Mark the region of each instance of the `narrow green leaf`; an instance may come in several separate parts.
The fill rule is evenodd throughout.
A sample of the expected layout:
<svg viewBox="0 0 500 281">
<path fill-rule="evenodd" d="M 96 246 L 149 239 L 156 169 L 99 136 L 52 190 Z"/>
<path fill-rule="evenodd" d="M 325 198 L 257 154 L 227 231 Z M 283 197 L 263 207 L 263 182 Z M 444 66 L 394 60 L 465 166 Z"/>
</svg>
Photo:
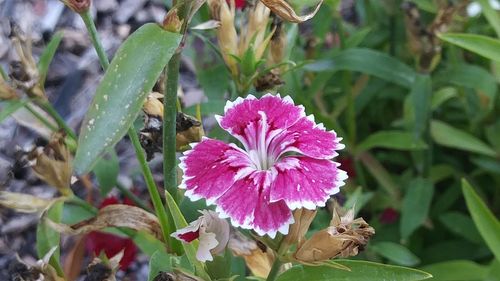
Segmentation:
<svg viewBox="0 0 500 281">
<path fill-rule="evenodd" d="M 306 70 L 318 72 L 325 71 L 332 71 L 347 70 L 356 71 L 374 76 L 407 88 L 411 88 L 416 78 L 416 72 L 410 67 L 393 57 L 381 52 L 368 49 L 358 48 L 352 48 L 338 53 L 328 60 L 322 60 L 303 66 Z"/>
<path fill-rule="evenodd" d="M 466 202 L 468 209 L 477 228 L 488 246 L 495 256 L 498 261 L 500 261 L 500 223 L 499 221 L 477 194 L 468 182 L 464 178 L 462 181 L 462 189 Z"/>
<path fill-rule="evenodd" d="M 466 239 L 474 243 L 478 243 L 479 244 L 484 242 L 481 236 L 477 230 L 471 218 L 459 212 L 454 211 L 452 212 L 448 212 L 443 214 L 439 216 L 439 220 L 452 232 L 457 235 Z"/>
<path fill-rule="evenodd" d="M 123 137 L 138 115 L 145 99 L 151 90 L 165 66 L 176 50 L 181 38 L 181 34 L 176 34 L 165 31 L 159 25 L 150 23 L 143 26 L 133 33 L 123 44 L 117 52 L 96 91 L 94 99 L 82 125 L 78 147 L 74 162 L 75 170 L 79 173 L 84 173 L 90 170 L 104 151 L 113 146 Z"/>
<path fill-rule="evenodd" d="M 411 89 L 410 96 L 410 102 L 412 106 L 414 115 L 414 125 L 413 129 L 415 139 L 421 137 L 428 126 L 429 119 L 430 113 L 430 105 L 431 101 L 432 89 L 431 80 L 429 75 L 422 75 L 420 74 L 416 76 L 416 80 Z"/>
<path fill-rule="evenodd" d="M 110 151 L 97 161 L 93 171 L 95 173 L 97 180 L 99 184 L 99 188 L 101 196 L 104 197 L 110 192 L 112 188 L 116 186 L 118 174 L 119 174 L 119 161 L 116 153 L 112 148 Z"/>
<path fill-rule="evenodd" d="M 40 84 L 43 86 L 45 82 L 48 71 L 49 66 L 52 61 L 58 47 L 61 41 L 63 36 L 63 32 L 59 32 L 55 33 L 43 51 L 40 57 L 38 64 L 38 69 L 40 77 Z"/>
<path fill-rule="evenodd" d="M 372 31 L 372 27 L 363 27 L 358 30 L 351 35 L 346 39 L 345 45 L 346 49 L 354 48 L 361 44 L 368 34 Z"/>
<path fill-rule="evenodd" d="M 60 234 L 49 226 L 46 221 L 42 220 L 37 226 L 36 237 L 36 246 L 39 259 L 43 258 L 53 247 L 59 247 L 60 243 Z M 47 218 L 55 222 L 61 222 L 62 217 L 64 202 L 60 201 L 53 204 L 47 212 Z M 60 257 L 60 247 L 54 253 L 50 259 L 50 264 L 57 270 L 59 275 L 62 275 L 62 270 L 59 259 Z"/>
<path fill-rule="evenodd" d="M 449 33 L 445 34 L 439 34 L 438 37 L 443 40 L 449 43 L 453 44 L 482 56 L 491 60 L 500 61 L 500 40 L 489 37 L 482 35 L 475 34 L 453 33 Z"/>
<path fill-rule="evenodd" d="M 423 270 L 433 275 L 433 280 L 446 281 L 463 281 L 482 280 L 486 276 L 487 272 L 487 267 L 483 266 L 471 261 L 461 260 L 457 260 L 453 261 L 449 261 L 428 265 L 421 268 Z"/>
<path fill-rule="evenodd" d="M 439 144 L 444 146 L 477 153 L 492 157 L 496 157 L 497 153 L 493 149 L 483 142 L 472 135 L 466 132 L 459 129 L 453 127 L 441 121 L 433 120 L 431 123 L 431 135 L 435 142 Z"/>
<path fill-rule="evenodd" d="M 382 256 L 397 264 L 405 266 L 414 266 L 420 263 L 420 259 L 408 249 L 405 247 L 403 245 L 391 242 L 379 242 L 369 247 L 373 250 Z"/>
<path fill-rule="evenodd" d="M 497 11 L 493 8 L 490 1 L 486 0 L 478 0 L 477 2 L 481 5 L 482 11 L 484 15 L 497 34 L 497 37 L 500 37 L 500 18 Z"/>
<path fill-rule="evenodd" d="M 400 150 L 419 150 L 426 149 L 427 145 L 421 139 L 415 140 L 414 135 L 408 132 L 398 131 L 379 131 L 369 136 L 358 145 L 356 149 L 356 153 L 375 148 L 384 148 Z"/>
<path fill-rule="evenodd" d="M 0 122 L 2 122 L 8 117 L 22 107 L 27 103 L 27 100 L 10 100 L 2 103 L 2 107 L 0 111 Z"/>
<path fill-rule="evenodd" d="M 476 65 L 461 63 L 461 64 L 451 67 L 439 72 L 434 79 L 436 83 L 448 85 L 454 85 L 464 87 L 475 90 L 481 103 L 482 107 L 489 110 L 493 108 L 497 93 L 497 83 L 494 76 L 487 70 Z"/>
<path fill-rule="evenodd" d="M 346 266 L 351 269 L 351 271 L 347 271 L 325 266 L 312 267 L 308 266 L 295 266 L 281 274 L 277 279 L 277 281 L 307 281 L 311 280 L 318 281 L 364 281 L 368 280 L 373 281 L 415 281 L 428 279 L 432 277 L 429 273 L 415 269 L 397 266 L 388 265 L 365 261 L 351 260 L 339 260 L 335 262 Z"/>
<path fill-rule="evenodd" d="M 417 228 L 423 224 L 427 217 L 434 192 L 434 188 L 432 183 L 429 179 L 417 178 L 410 182 L 402 203 L 400 231 L 403 238 L 408 238 Z"/>
<path fill-rule="evenodd" d="M 452 87 L 445 87 L 438 90 L 432 95 L 431 102 L 431 110 L 435 110 L 437 109 L 444 103 L 450 99 L 457 97 L 458 95 L 456 88 Z"/>
<path fill-rule="evenodd" d="M 195 267 L 198 274 L 204 275 L 208 276 L 202 263 L 196 259 L 196 253 L 198 246 L 198 240 L 195 240 L 190 243 L 182 243 L 185 253 L 191 264 Z M 165 192 L 166 199 L 167 205 L 172 215 L 176 229 L 182 229 L 188 225 L 178 206 L 173 198 L 169 192 Z"/>
</svg>

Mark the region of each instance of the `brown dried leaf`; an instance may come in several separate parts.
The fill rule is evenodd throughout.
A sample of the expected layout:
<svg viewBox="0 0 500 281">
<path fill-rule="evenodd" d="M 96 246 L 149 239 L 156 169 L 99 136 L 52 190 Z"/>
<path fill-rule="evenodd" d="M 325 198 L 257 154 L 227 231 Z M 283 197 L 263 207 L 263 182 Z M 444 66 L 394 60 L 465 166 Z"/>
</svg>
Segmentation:
<svg viewBox="0 0 500 281">
<path fill-rule="evenodd" d="M 317 210 L 310 210 L 302 208 L 296 210 L 293 212 L 294 218 L 295 223 L 290 226 L 290 229 L 288 234 L 285 238 L 282 243 L 286 243 L 287 245 L 291 245 L 295 243 L 301 244 L 304 237 L 308 230 L 310 225 L 316 216 Z"/>
<path fill-rule="evenodd" d="M 159 240 L 163 241 L 163 238 L 160 225 L 158 219 L 152 214 L 138 207 L 120 204 L 113 204 L 100 209 L 97 215 L 92 218 L 70 226 L 68 225 L 57 223 L 47 219 L 50 226 L 59 232 L 73 235 L 84 234 L 92 231 L 101 230 L 108 227 L 124 227 L 133 229 L 137 231 L 145 231 L 151 234 Z"/>
<path fill-rule="evenodd" d="M 273 12 L 279 16 L 284 20 L 291 22 L 297 23 L 301 23 L 306 21 L 312 18 L 316 14 L 320 7 L 324 0 L 322 0 L 315 6 L 314 11 L 306 15 L 302 16 L 298 16 L 295 12 L 293 8 L 287 2 L 283 0 L 259 0 L 264 4 Z"/>
<path fill-rule="evenodd" d="M 123 258 L 124 252 L 123 250 L 108 260 L 104 261 L 97 257 L 91 262 L 87 268 L 87 275 L 85 281 L 116 281 L 115 275 L 119 268 L 119 261 Z"/>
</svg>

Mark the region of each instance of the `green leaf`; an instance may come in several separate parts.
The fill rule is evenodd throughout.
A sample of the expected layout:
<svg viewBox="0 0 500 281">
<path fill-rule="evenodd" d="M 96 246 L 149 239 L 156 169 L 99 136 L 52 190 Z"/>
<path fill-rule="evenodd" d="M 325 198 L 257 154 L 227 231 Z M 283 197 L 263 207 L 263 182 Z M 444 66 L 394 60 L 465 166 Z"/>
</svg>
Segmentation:
<svg viewBox="0 0 500 281">
<path fill-rule="evenodd" d="M 397 264 L 407 266 L 414 266 L 420 263 L 420 259 L 418 257 L 405 247 L 399 244 L 391 242 L 379 242 L 369 247 L 373 250 L 382 256 Z"/>
<path fill-rule="evenodd" d="M 135 233 L 132 238 L 134 242 L 142 252 L 149 256 L 152 256 L 158 249 L 162 249 L 165 248 L 165 244 L 152 235 L 144 231 L 140 231 Z"/>
<path fill-rule="evenodd" d="M 408 132 L 398 131 L 379 131 L 369 136 L 359 144 L 356 148 L 356 153 L 375 148 L 384 148 L 400 150 L 419 150 L 426 149 L 427 145 L 421 139 L 415 140 L 414 135 Z"/>
<path fill-rule="evenodd" d="M 488 246 L 495 256 L 498 261 L 500 261 L 500 223 L 499 221 L 477 194 L 468 182 L 464 178 L 462 181 L 462 189 L 466 202 L 468 209 L 477 228 Z"/>
<path fill-rule="evenodd" d="M 103 155 L 103 157 L 98 160 L 93 170 L 96 176 L 99 186 L 100 193 L 102 197 L 105 197 L 117 183 L 117 179 L 119 172 L 119 161 L 116 153 L 112 148 L 107 154 Z"/>
<path fill-rule="evenodd" d="M 454 33 L 449 33 L 445 34 L 439 34 L 438 37 L 443 40 L 449 43 L 453 44 L 482 56 L 491 60 L 500 61 L 500 40 L 485 36 L 481 35 L 474 34 Z"/>
<path fill-rule="evenodd" d="M 438 73 L 437 77 L 434 80 L 438 83 L 449 85 L 454 85 L 474 89 L 479 98 L 482 107 L 489 110 L 493 108 L 497 93 L 497 83 L 494 76 L 487 70 L 479 66 L 462 63 L 446 69 Z"/>
<path fill-rule="evenodd" d="M 166 65 L 176 50 L 181 38 L 181 34 L 176 34 L 165 31 L 159 25 L 150 23 L 143 26 L 133 33 L 122 45 L 117 52 L 97 89 L 92 103 L 83 123 L 79 139 L 78 148 L 74 161 L 75 170 L 79 173 L 84 173 L 90 170 L 105 150 L 112 147 L 126 134 L 128 129 L 133 123 L 140 111 L 145 98 L 149 93 Z"/>
<path fill-rule="evenodd" d="M 326 266 L 319 266 L 315 267 L 305 266 L 295 266 L 281 274 L 277 279 L 277 281 L 307 281 L 311 280 L 318 281 L 364 281 L 368 280 L 373 281 L 415 281 L 428 279 L 432 277 L 431 275 L 423 271 L 405 267 L 388 265 L 365 261 L 349 260 L 339 260 L 335 262 L 348 267 L 352 270 L 350 271 L 341 270 Z"/>
<path fill-rule="evenodd" d="M 453 127 L 441 121 L 433 120 L 431 123 L 431 135 L 435 142 L 441 145 L 462 150 L 481 154 L 492 157 L 496 157 L 497 153 L 493 149 L 483 142 L 472 135 L 466 132 L 459 129 Z"/>
<path fill-rule="evenodd" d="M 45 220 L 41 220 L 37 226 L 36 237 L 36 247 L 39 259 L 43 258 L 53 247 L 59 247 L 60 243 L 60 234 L 49 226 Z M 64 203 L 63 201 L 55 202 L 47 212 L 46 217 L 51 220 L 57 223 L 61 221 Z M 58 248 L 54 253 L 50 259 L 49 263 L 57 270 L 59 275 L 63 274 L 62 273 L 62 269 L 59 262 L 60 254 L 60 249 Z"/>
<path fill-rule="evenodd" d="M 500 17 L 498 16 L 498 12 L 494 9 L 493 8 L 490 1 L 486 0 L 478 0 L 477 2 L 481 5 L 482 11 L 484 15 L 497 34 L 497 37 L 500 37 Z"/>
<path fill-rule="evenodd" d="M 3 102 L 2 107 L 0 111 L 0 122 L 1 122 L 22 107 L 29 101 L 26 100 L 11 100 Z"/>
<path fill-rule="evenodd" d="M 457 89 L 453 87 L 445 87 L 438 90 L 432 95 L 431 102 L 431 109 L 434 110 L 438 109 L 441 105 L 450 99 L 454 98 L 458 96 Z"/>
<path fill-rule="evenodd" d="M 42 86 L 44 85 L 48 71 L 49 66 L 52 61 L 58 47 L 61 41 L 63 36 L 63 32 L 59 32 L 55 33 L 48 44 L 43 51 L 40 57 L 38 64 L 38 69 L 40 77 L 39 81 Z"/>
<path fill-rule="evenodd" d="M 439 219 L 449 230 L 457 235 L 462 237 L 474 243 L 478 243 L 479 244 L 484 242 L 481 236 L 477 230 L 471 218 L 459 212 L 454 211 L 452 212 L 445 213 L 439 216 Z"/>
<path fill-rule="evenodd" d="M 224 255 L 220 255 L 214 256 L 214 260 L 206 262 L 207 270 L 210 275 L 213 279 L 220 280 L 220 279 L 229 278 L 232 276 L 231 271 L 232 260 L 231 258 L 232 256 L 229 249 L 226 249 Z"/>
<path fill-rule="evenodd" d="M 427 217 L 434 192 L 434 188 L 432 183 L 429 179 L 417 178 L 410 182 L 402 203 L 400 228 L 401 236 L 405 239 L 409 237 L 417 228 L 423 224 Z"/>
<path fill-rule="evenodd" d="M 198 246 L 198 240 L 195 240 L 190 243 L 182 243 L 185 253 L 191 264 L 195 267 L 198 274 L 200 274 L 199 276 L 203 277 L 202 274 L 207 275 L 204 265 L 196 259 L 196 253 Z M 176 229 L 182 229 L 188 225 L 178 206 L 173 198 L 169 192 L 165 192 L 166 199 L 167 205 L 172 215 Z"/>
<path fill-rule="evenodd" d="M 197 71 L 197 75 L 198 81 L 203 90 L 205 95 L 208 99 L 210 101 L 214 99 L 218 100 L 222 100 L 224 97 L 224 93 L 226 92 L 229 85 L 229 76 L 226 65 L 218 64 L 217 65 L 209 67 L 205 69 L 201 69 Z"/>
<path fill-rule="evenodd" d="M 416 78 L 416 72 L 410 67 L 393 57 L 381 52 L 362 48 L 353 48 L 338 53 L 328 60 L 322 60 L 309 64 L 304 67 L 306 70 L 319 72 L 324 71 L 332 71 L 347 70 L 356 71 L 374 76 L 407 88 L 411 88 Z"/>
<path fill-rule="evenodd" d="M 423 270 L 433 275 L 433 280 L 446 281 L 463 281 L 482 280 L 486 276 L 487 272 L 487 267 L 483 266 L 471 261 L 461 260 L 455 260 L 453 261 L 449 261 L 428 265 L 421 268 Z"/>
<path fill-rule="evenodd" d="M 429 75 L 422 75 L 420 74 L 416 76 L 416 80 L 411 89 L 410 96 L 410 104 L 412 105 L 414 117 L 414 137 L 417 138 L 421 137 L 428 126 L 429 119 L 430 113 L 430 105 L 431 101 L 432 89 L 431 80 Z"/>
<path fill-rule="evenodd" d="M 163 250 L 157 250 L 151 257 L 149 264 L 149 270 L 148 281 L 153 281 L 157 275 L 161 272 L 173 272 L 174 268 L 178 267 L 180 263 L 180 257 L 174 256 L 167 253 Z"/>
<path fill-rule="evenodd" d="M 346 49 L 354 48 L 361 44 L 362 42 L 366 37 L 372 30 L 372 28 L 370 27 L 363 27 L 358 30 L 347 38 L 345 44 Z"/>
</svg>

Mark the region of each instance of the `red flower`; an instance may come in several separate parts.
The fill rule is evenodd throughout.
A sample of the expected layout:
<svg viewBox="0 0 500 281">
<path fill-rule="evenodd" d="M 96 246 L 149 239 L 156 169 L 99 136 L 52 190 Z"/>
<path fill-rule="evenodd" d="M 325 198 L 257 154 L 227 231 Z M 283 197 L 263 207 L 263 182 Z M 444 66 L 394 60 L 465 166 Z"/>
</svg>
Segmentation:
<svg viewBox="0 0 500 281">
<path fill-rule="evenodd" d="M 85 244 L 87 251 L 97 256 L 103 251 L 109 259 L 114 256 L 124 249 L 124 255 L 120 263 L 120 269 L 125 270 L 129 267 L 134 260 L 138 251 L 137 247 L 131 239 L 122 237 L 112 234 L 96 231 L 94 231 L 87 234 Z M 99 208 L 102 208 L 109 205 L 118 204 L 122 203 L 115 197 L 109 197 L 104 199 Z M 123 204 L 130 205 L 134 205 L 127 197 L 123 202 Z"/>
<path fill-rule="evenodd" d="M 389 207 L 389 208 L 384 209 L 379 219 L 381 223 L 386 224 L 390 224 L 394 223 L 398 220 L 399 216 L 399 212 L 398 211 L 394 209 Z"/>
<path fill-rule="evenodd" d="M 348 177 L 352 179 L 356 177 L 356 172 L 354 164 L 353 159 L 352 157 L 344 156 L 340 156 L 337 160 L 340 164 L 340 168 L 348 173 Z"/>
<path fill-rule="evenodd" d="M 235 0 L 235 5 L 237 9 L 243 9 L 246 5 L 246 0 Z M 225 0 L 229 3 L 227 4 L 230 4 L 231 0 Z"/>
</svg>

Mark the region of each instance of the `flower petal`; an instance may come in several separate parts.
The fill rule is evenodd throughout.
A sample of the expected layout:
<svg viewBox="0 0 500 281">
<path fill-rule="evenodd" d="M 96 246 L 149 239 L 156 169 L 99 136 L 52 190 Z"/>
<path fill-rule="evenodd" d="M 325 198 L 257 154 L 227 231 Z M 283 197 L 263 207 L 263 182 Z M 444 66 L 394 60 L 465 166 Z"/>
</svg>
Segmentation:
<svg viewBox="0 0 500 281">
<path fill-rule="evenodd" d="M 270 203 L 269 198 L 269 187 L 274 176 L 270 171 L 256 171 L 250 175 L 235 182 L 231 188 L 222 196 L 217 201 L 217 210 L 221 215 L 221 217 L 229 217 L 233 226 L 249 229 L 253 229 L 260 235 L 269 235 L 273 239 L 278 231 L 284 234 L 288 233 L 288 227 L 294 221 L 291 212 L 283 201 Z"/>
<path fill-rule="evenodd" d="M 221 127 L 240 140 L 247 146 L 245 142 L 246 137 L 245 133 L 245 129 L 249 124 L 257 122 L 261 119 L 261 112 L 266 114 L 268 125 L 269 132 L 278 129 L 285 129 L 292 125 L 305 115 L 303 107 L 294 105 L 293 101 L 289 96 L 282 98 L 279 95 L 275 96 L 268 94 L 259 99 L 251 95 L 244 99 L 240 97 L 233 102 L 228 101 L 225 108 L 225 115 L 221 117 L 217 117 Z"/>
<path fill-rule="evenodd" d="M 324 206 L 329 197 L 339 191 L 340 186 L 344 185 L 344 180 L 347 179 L 347 174 L 343 171 L 336 167 L 340 164 L 324 159 L 318 159 L 302 156 L 290 156 L 284 158 L 275 164 L 273 168 L 277 170 L 277 175 L 271 186 L 270 197 L 270 202 L 280 202 L 284 200 L 290 209 L 306 208 L 312 210 L 319 206 Z"/>
<path fill-rule="evenodd" d="M 339 142 L 343 139 L 337 137 L 335 131 L 327 131 L 322 124 L 315 124 L 314 119 L 312 115 L 307 117 L 303 117 L 291 126 L 285 131 L 278 135 L 271 141 L 269 149 L 269 154 L 277 157 L 291 151 L 300 153 L 307 156 L 320 159 L 330 159 L 338 155 L 336 151 L 344 148 L 344 145 Z"/>
<path fill-rule="evenodd" d="M 234 146 L 228 145 L 221 141 L 206 138 L 192 148 L 193 149 L 185 153 L 186 156 L 181 158 L 181 167 L 183 171 L 183 179 L 180 188 L 187 189 L 185 195 L 194 201 L 202 198 L 206 199 L 208 204 L 211 204 L 231 186 L 238 176 L 240 171 L 244 172 L 244 168 L 252 165 L 246 153 Z"/>
<path fill-rule="evenodd" d="M 202 234 L 201 232 L 199 239 L 199 243 L 196 255 L 196 257 L 200 262 L 212 261 L 213 259 L 211 252 L 212 249 L 217 248 L 215 247 L 219 244 L 216 238 L 216 234 L 212 233 L 207 233 L 203 232 Z"/>
</svg>

